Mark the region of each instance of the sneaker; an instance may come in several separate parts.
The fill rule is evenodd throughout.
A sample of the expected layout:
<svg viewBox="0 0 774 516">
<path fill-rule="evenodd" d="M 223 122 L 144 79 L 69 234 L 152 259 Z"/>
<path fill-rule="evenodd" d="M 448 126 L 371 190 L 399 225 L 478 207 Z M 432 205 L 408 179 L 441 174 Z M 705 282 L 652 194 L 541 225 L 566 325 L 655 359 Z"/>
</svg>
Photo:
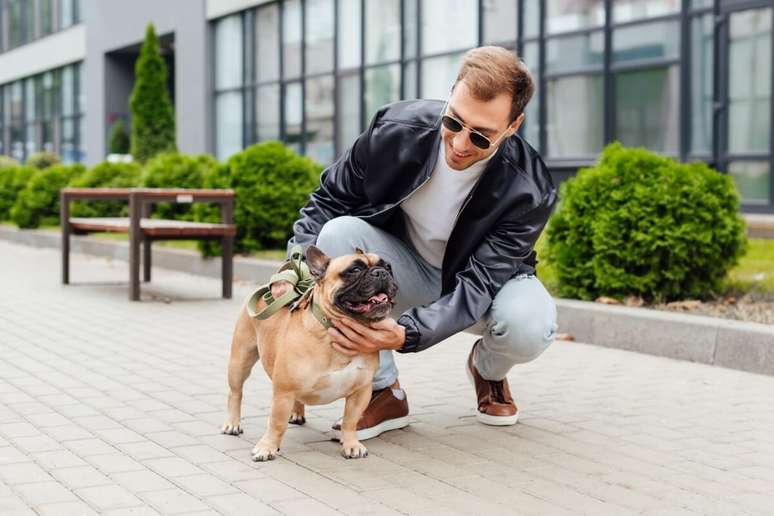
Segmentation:
<svg viewBox="0 0 774 516">
<path fill-rule="evenodd" d="M 409 423 L 408 413 L 409 409 L 406 394 L 403 389 L 389 387 L 384 389 L 373 391 L 369 404 L 358 422 L 356 435 L 358 440 L 362 441 L 376 437 L 387 431 L 406 427 Z M 336 438 L 340 440 L 341 419 L 332 426 Z"/>
<path fill-rule="evenodd" d="M 480 341 L 479 339 L 474 345 L 468 358 L 466 371 L 471 382 L 475 388 L 478 401 L 477 416 L 478 421 L 487 425 L 500 426 L 514 425 L 518 419 L 518 409 L 511 396 L 507 379 L 497 381 L 485 380 L 476 369 L 473 360 L 475 350 Z"/>
</svg>

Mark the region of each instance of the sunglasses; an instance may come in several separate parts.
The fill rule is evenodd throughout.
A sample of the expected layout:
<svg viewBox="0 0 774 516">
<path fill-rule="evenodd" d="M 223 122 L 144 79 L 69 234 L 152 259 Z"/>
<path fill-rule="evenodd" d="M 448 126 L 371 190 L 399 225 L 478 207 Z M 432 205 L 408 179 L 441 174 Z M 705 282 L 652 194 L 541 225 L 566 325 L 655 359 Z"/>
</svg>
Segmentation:
<svg viewBox="0 0 774 516">
<path fill-rule="evenodd" d="M 485 150 L 497 144 L 501 138 L 507 131 L 508 129 L 504 131 L 493 141 L 486 136 L 476 130 L 471 128 L 449 113 L 444 113 L 441 118 L 441 122 L 446 129 L 452 132 L 457 133 L 466 128 L 468 131 L 470 142 L 475 146 L 483 150 Z"/>
</svg>

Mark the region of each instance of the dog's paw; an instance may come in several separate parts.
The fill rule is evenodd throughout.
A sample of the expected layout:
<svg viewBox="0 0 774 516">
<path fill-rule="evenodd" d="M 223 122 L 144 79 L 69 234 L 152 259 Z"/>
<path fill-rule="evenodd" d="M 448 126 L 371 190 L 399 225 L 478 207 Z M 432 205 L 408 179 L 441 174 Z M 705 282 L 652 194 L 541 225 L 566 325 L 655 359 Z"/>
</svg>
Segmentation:
<svg viewBox="0 0 774 516">
<path fill-rule="evenodd" d="M 279 455 L 279 448 L 274 448 L 265 446 L 260 443 L 253 448 L 252 452 L 252 460 L 256 462 L 261 462 L 273 460 Z"/>
<path fill-rule="evenodd" d="M 237 436 L 243 433 L 243 430 L 240 424 L 226 421 L 220 430 L 224 434 Z"/>
<path fill-rule="evenodd" d="M 295 413 L 291 413 L 289 420 L 290 425 L 291 424 L 300 425 L 304 425 L 306 421 L 305 416 L 300 414 Z"/>
<path fill-rule="evenodd" d="M 342 450 L 342 454 L 345 458 L 350 459 L 364 458 L 368 456 L 368 449 L 359 442 L 355 442 L 354 444 L 344 444 Z"/>
</svg>

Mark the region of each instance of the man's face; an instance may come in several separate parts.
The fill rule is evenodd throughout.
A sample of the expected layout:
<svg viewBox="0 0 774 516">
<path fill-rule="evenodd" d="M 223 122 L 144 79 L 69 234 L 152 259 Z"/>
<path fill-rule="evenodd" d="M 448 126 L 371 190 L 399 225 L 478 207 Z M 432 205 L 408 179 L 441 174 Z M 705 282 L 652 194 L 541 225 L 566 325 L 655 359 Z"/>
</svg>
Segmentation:
<svg viewBox="0 0 774 516">
<path fill-rule="evenodd" d="M 486 158 L 496 151 L 500 143 L 517 131 L 524 119 L 523 113 L 513 122 L 509 119 L 511 106 L 511 99 L 509 94 L 503 93 L 486 102 L 478 100 L 472 96 L 466 84 L 461 81 L 454 88 L 448 102 L 447 112 L 470 128 L 475 129 L 489 139 L 493 144 L 487 149 L 482 149 L 471 143 L 467 127 L 455 133 L 442 126 L 442 140 L 445 147 L 445 156 L 448 166 L 456 170 L 462 170 L 481 160 Z"/>
</svg>

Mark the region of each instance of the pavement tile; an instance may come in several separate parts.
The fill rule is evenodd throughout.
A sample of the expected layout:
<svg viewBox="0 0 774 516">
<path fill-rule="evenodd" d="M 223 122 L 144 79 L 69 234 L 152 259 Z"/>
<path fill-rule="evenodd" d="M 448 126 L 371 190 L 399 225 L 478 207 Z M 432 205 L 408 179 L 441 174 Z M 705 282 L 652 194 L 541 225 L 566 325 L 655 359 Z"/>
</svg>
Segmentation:
<svg viewBox="0 0 774 516">
<path fill-rule="evenodd" d="M 127 490 L 117 485 L 108 485 L 78 489 L 74 492 L 90 505 L 100 512 L 110 509 L 142 506 L 143 502 Z"/>
</svg>

